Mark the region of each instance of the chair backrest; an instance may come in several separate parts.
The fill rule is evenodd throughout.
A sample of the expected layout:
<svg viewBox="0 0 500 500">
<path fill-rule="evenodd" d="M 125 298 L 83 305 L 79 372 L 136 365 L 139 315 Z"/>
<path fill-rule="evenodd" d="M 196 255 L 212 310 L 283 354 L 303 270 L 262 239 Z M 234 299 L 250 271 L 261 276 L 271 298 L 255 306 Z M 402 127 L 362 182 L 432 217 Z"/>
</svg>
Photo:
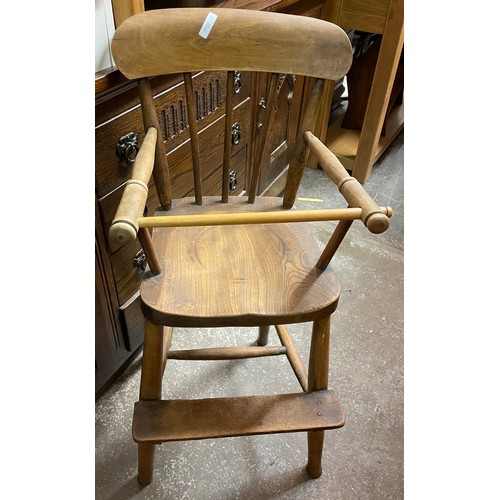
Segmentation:
<svg viewBox="0 0 500 500">
<path fill-rule="evenodd" d="M 256 150 L 250 185 L 247 189 L 250 203 L 255 199 L 267 134 L 271 120 L 272 101 L 277 98 L 277 82 L 280 74 L 300 75 L 334 80 L 346 75 L 352 60 L 352 49 L 348 37 L 342 29 L 330 23 L 312 18 L 275 13 L 236 9 L 183 8 L 146 11 L 126 19 L 116 31 L 112 43 L 113 56 L 119 70 L 128 78 L 138 80 L 145 130 L 153 127 L 160 131 L 148 78 L 156 75 L 184 73 L 188 122 L 191 140 L 196 204 L 202 204 L 200 161 L 193 92 L 192 74 L 201 71 L 227 71 L 225 135 L 222 189 L 222 200 L 227 202 L 229 182 L 234 70 L 273 73 L 270 81 L 266 111 Z M 172 199 L 169 173 L 161 134 L 157 133 L 155 168 L 152 172 L 162 208 L 170 209 Z M 318 105 L 322 83 L 313 94 L 313 107 Z M 286 196 L 289 205 L 293 204 L 294 192 Z M 292 184 L 298 186 L 299 178 Z"/>
<path fill-rule="evenodd" d="M 242 70 L 304 75 L 327 79 L 336 79 L 346 74 L 352 62 L 352 49 L 348 37 L 342 29 L 331 23 L 313 18 L 268 12 L 222 8 L 209 9 L 201 8 L 184 8 L 147 11 L 128 18 L 117 30 L 112 41 L 113 56 L 120 71 L 130 79 L 166 74 L 211 70 Z M 206 23 L 209 28 L 199 34 Z"/>
</svg>

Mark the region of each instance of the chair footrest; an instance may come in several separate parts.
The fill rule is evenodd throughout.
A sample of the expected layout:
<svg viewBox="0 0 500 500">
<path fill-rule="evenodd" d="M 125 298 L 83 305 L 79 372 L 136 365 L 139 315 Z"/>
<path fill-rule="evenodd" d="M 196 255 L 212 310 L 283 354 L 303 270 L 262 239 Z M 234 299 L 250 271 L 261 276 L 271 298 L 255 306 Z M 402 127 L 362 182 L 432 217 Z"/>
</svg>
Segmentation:
<svg viewBox="0 0 500 500">
<path fill-rule="evenodd" d="M 133 437 L 136 442 L 157 443 L 164 442 L 239 436 L 340 428 L 346 423 L 344 413 L 335 393 L 329 389 L 317 392 L 260 396 L 181 400 L 140 401 L 135 404 L 133 423 Z"/>
</svg>

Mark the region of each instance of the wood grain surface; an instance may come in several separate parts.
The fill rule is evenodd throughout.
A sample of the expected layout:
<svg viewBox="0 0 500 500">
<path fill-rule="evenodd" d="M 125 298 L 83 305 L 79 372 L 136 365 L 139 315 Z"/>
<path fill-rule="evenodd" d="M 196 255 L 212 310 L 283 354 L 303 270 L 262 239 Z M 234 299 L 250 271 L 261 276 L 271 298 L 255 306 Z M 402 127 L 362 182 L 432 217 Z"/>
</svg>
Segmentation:
<svg viewBox="0 0 500 500">
<path fill-rule="evenodd" d="M 352 61 L 352 48 L 346 33 L 338 26 L 320 19 L 277 13 L 234 9 L 212 8 L 182 8 L 178 9 L 161 9 L 144 12 L 126 19 L 115 32 L 112 43 L 112 53 L 119 70 L 130 79 L 156 75 L 207 70 L 246 70 L 296 74 L 336 80 L 346 74 Z M 218 16 L 207 38 L 203 38 L 199 33 L 210 11 Z"/>
<path fill-rule="evenodd" d="M 152 238 L 157 249 L 163 273 L 145 280 L 141 287 L 142 308 L 147 317 L 156 323 L 174 326 L 248 326 L 284 324 L 312 320 L 329 315 L 335 310 L 340 291 L 339 283 L 330 266 L 322 272 L 314 267 L 321 253 L 306 223 L 166 228 L 155 228 Z M 210 197 L 205 199 L 202 207 L 195 205 L 192 198 L 178 199 L 169 214 L 221 213 L 227 212 L 281 210 L 281 198 L 257 197 L 255 204 L 249 204 L 244 197 L 230 197 L 227 204 L 220 203 L 220 198 Z"/>
</svg>

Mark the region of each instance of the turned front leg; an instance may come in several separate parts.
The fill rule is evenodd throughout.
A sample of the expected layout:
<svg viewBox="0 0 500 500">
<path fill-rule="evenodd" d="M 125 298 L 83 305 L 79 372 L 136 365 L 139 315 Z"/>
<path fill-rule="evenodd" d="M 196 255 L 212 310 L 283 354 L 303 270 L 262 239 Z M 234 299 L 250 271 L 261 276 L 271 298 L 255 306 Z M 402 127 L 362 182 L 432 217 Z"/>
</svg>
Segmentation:
<svg viewBox="0 0 500 500">
<path fill-rule="evenodd" d="M 140 388 L 140 400 L 161 400 L 163 368 L 163 359 L 164 331 L 163 326 L 154 324 L 146 320 Z M 155 445 L 147 443 L 138 443 L 138 482 L 144 486 L 150 484 L 152 480 Z"/>
<path fill-rule="evenodd" d="M 257 344 L 261 346 L 266 346 L 268 342 L 268 338 L 270 329 L 270 326 L 265 325 L 267 326 L 259 326 L 259 335 L 257 340 Z"/>
<path fill-rule="evenodd" d="M 308 391 L 314 391 L 327 389 L 328 385 L 329 363 L 330 325 L 330 317 L 314 321 L 311 342 L 308 376 Z M 322 472 L 321 464 L 325 431 L 308 431 L 308 456 L 307 473 L 312 478 L 318 478 Z"/>
<path fill-rule="evenodd" d="M 154 461 L 155 445 L 147 443 L 138 443 L 138 477 L 137 479 L 140 485 L 146 486 L 152 482 Z"/>
</svg>

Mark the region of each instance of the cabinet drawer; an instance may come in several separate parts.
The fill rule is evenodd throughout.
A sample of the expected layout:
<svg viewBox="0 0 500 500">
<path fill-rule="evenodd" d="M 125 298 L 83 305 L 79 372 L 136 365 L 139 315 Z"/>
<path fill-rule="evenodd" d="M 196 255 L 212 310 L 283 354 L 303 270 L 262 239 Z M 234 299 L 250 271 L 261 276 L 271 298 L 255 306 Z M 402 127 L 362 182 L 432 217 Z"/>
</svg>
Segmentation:
<svg viewBox="0 0 500 500">
<path fill-rule="evenodd" d="M 113 255 L 111 259 L 116 290 L 119 305 L 124 304 L 139 288 L 140 284 L 144 278 L 145 272 L 143 268 L 136 264 L 135 260 L 141 258 L 144 254 L 138 240 L 129 245 L 126 245 Z"/>
<path fill-rule="evenodd" d="M 235 196 L 241 194 L 245 189 L 246 166 L 248 158 L 248 148 L 246 144 L 239 152 L 232 156 L 231 163 L 230 177 L 234 176 L 234 189 L 231 188 L 231 180 L 230 183 L 229 196 Z M 222 196 L 222 164 L 215 172 L 203 181 L 203 191 L 205 196 Z M 190 196 L 194 196 L 194 190 L 188 195 Z"/>
<path fill-rule="evenodd" d="M 97 126 L 95 130 L 95 146 L 96 156 L 95 160 L 96 192 L 98 198 L 104 196 L 128 180 L 131 174 L 132 165 L 118 158 L 116 148 L 120 138 L 131 132 L 136 132 L 140 146 L 144 137 L 142 118 L 139 104 L 123 113 Z M 183 84 L 181 83 L 158 94 L 154 98 L 157 109 L 161 132 L 165 143 L 166 150 L 171 151 L 187 140 L 189 135 L 186 104 Z M 226 72 L 204 72 L 194 76 L 193 83 L 198 129 L 204 128 L 225 113 Z M 239 104 L 250 96 L 250 73 L 241 73 L 239 77 L 238 90 L 234 97 L 235 106 Z"/>
</svg>

